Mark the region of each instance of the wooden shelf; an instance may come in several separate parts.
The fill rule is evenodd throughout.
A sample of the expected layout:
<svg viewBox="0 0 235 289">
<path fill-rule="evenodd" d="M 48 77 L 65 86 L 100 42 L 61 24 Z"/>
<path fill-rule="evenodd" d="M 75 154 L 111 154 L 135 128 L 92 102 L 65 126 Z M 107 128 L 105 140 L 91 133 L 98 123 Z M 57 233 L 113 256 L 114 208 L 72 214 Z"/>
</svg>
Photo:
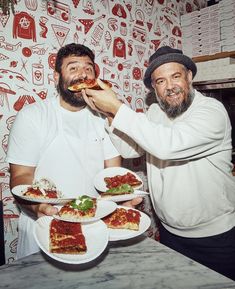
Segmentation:
<svg viewBox="0 0 235 289">
<path fill-rule="evenodd" d="M 192 58 L 194 62 L 202 62 L 212 60 L 223 58 L 230 57 L 235 57 L 235 51 L 230 51 L 232 52 L 223 52 L 212 55 L 207 55 L 203 56 L 195 57 Z"/>
<path fill-rule="evenodd" d="M 228 79 L 211 80 L 207 81 L 203 81 L 193 82 L 193 86 L 197 89 L 202 90 L 207 90 L 222 89 L 235 88 L 235 78 L 226 78 Z"/>
</svg>

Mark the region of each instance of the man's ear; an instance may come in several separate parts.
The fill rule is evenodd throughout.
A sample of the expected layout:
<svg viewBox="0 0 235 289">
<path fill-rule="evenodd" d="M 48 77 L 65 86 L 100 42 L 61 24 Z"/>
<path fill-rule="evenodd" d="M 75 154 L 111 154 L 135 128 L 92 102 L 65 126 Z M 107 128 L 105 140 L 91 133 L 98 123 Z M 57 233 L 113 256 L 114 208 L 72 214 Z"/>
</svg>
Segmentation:
<svg viewBox="0 0 235 289">
<path fill-rule="evenodd" d="M 192 71 L 190 70 L 188 70 L 187 76 L 189 84 L 190 83 L 192 83 L 193 78 Z"/>
<path fill-rule="evenodd" d="M 54 78 L 55 84 L 57 85 L 59 81 L 59 73 L 55 71 L 54 72 L 53 76 Z"/>
</svg>

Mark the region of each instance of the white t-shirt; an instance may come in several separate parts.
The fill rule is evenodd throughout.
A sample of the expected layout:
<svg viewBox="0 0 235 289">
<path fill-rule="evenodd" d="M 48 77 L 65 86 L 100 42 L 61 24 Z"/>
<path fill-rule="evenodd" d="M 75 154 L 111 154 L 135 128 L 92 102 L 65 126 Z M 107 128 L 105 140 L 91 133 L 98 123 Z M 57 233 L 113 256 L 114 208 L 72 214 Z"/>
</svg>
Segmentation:
<svg viewBox="0 0 235 289">
<path fill-rule="evenodd" d="M 73 195 L 77 192 L 79 194 L 88 193 L 92 194 L 94 177 L 98 172 L 104 168 L 104 160 L 110 159 L 119 155 L 104 128 L 104 119 L 87 108 L 77 112 L 67 111 L 60 106 L 57 99 L 52 98 L 26 107 L 18 113 L 10 133 L 7 156 L 6 161 L 14 164 L 37 167 L 35 173 L 35 178 L 46 177 L 53 180 L 66 195 Z M 86 186 L 81 185 L 84 181 L 88 182 Z M 73 170 L 77 170 L 76 175 Z"/>
</svg>

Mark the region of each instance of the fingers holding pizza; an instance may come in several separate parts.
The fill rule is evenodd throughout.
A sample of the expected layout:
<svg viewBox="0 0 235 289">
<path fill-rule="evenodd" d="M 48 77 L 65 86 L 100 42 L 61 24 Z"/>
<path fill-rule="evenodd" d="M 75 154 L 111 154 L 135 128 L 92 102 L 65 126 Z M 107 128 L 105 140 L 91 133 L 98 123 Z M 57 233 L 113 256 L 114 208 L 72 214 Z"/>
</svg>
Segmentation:
<svg viewBox="0 0 235 289">
<path fill-rule="evenodd" d="M 110 88 L 108 84 L 103 81 L 99 79 L 96 79 L 97 83 L 101 88 L 101 90 L 96 90 L 92 88 L 87 88 L 83 90 L 82 91 L 82 95 L 87 104 L 92 108 L 92 109 L 97 110 L 105 114 L 106 115 L 115 115 L 117 111 L 122 104 L 122 103 L 117 97 L 116 93 Z"/>
</svg>

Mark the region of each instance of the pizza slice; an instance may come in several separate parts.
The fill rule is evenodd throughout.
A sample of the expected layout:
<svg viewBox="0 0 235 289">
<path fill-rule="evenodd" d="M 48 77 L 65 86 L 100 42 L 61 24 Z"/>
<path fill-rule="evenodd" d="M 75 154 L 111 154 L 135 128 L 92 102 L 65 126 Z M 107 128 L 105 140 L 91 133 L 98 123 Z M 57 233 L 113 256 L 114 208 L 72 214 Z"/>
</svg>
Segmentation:
<svg viewBox="0 0 235 289">
<path fill-rule="evenodd" d="M 85 238 L 82 231 L 81 223 L 77 223 L 67 222 L 55 219 L 53 219 L 50 224 L 49 241 L 49 250 L 51 253 L 72 254 L 82 254 L 86 253 L 87 249 Z"/>
<path fill-rule="evenodd" d="M 94 217 L 96 212 L 97 204 L 97 200 L 94 198 L 89 197 L 89 196 L 84 195 L 76 199 L 75 199 L 69 202 L 62 207 L 58 213 L 60 217 L 73 221 L 74 219 L 75 221 L 82 218 L 87 218 Z"/>
<path fill-rule="evenodd" d="M 105 176 L 104 181 L 106 184 L 107 188 L 111 189 L 112 188 L 119 186 L 123 184 L 128 184 L 134 188 L 142 184 L 142 181 L 141 181 L 133 174 L 129 172 L 125 173 L 127 174 L 122 175 L 118 175 L 111 177 L 106 177 Z"/>
<path fill-rule="evenodd" d="M 102 219 L 104 221 L 108 228 L 117 229 L 125 229 L 134 230 L 138 231 L 139 229 L 140 219 L 141 215 L 139 211 L 131 209 L 119 208 L 117 208 L 114 212 L 107 216 Z"/>
<path fill-rule="evenodd" d="M 68 91 L 69 90 L 73 92 L 78 92 L 82 90 L 87 88 L 97 90 L 102 90 L 102 89 L 97 82 L 97 80 L 95 79 L 86 79 L 82 82 L 78 83 L 72 85 L 68 87 Z M 110 87 L 112 87 L 112 84 L 106 80 L 101 80 Z"/>
<path fill-rule="evenodd" d="M 23 196 L 34 198 L 47 199 L 56 199 L 61 197 L 62 196 L 60 191 L 58 191 L 55 184 L 50 180 L 46 178 L 43 178 L 39 180 L 35 180 L 32 185 L 28 187 L 26 191 L 23 192 Z"/>
<path fill-rule="evenodd" d="M 48 189 L 44 189 L 37 187 L 29 187 L 26 189 L 28 190 L 23 193 L 23 196 L 34 198 L 47 199 L 55 198 L 59 198 L 58 192 L 56 190 Z"/>
</svg>

